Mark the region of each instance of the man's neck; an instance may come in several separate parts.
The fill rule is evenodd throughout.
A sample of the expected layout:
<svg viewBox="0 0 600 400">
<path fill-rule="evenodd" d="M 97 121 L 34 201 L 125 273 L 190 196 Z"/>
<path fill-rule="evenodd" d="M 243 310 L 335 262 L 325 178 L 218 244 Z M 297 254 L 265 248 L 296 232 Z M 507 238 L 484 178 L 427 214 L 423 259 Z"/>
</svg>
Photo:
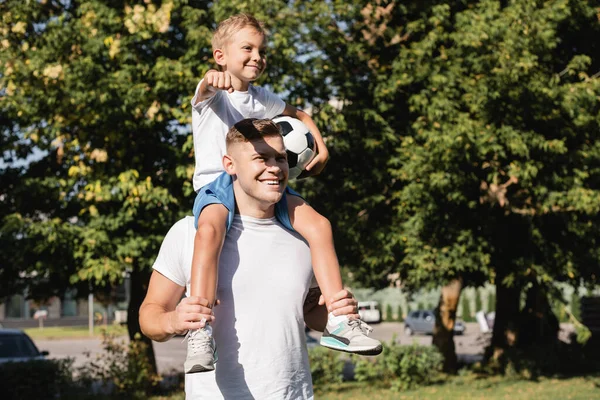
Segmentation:
<svg viewBox="0 0 600 400">
<path fill-rule="evenodd" d="M 236 208 L 240 215 L 247 216 L 259 219 L 267 219 L 275 216 L 275 204 L 262 202 L 246 194 L 239 185 L 235 184 L 233 186 L 236 203 Z"/>
</svg>

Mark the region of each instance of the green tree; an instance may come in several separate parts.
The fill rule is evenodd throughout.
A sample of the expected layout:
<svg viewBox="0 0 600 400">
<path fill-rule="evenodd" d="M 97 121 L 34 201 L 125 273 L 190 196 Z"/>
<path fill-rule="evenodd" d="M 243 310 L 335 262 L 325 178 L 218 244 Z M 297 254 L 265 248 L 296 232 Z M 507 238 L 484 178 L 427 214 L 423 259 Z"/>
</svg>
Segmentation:
<svg viewBox="0 0 600 400">
<path fill-rule="evenodd" d="M 476 287 L 490 280 L 497 288 L 496 320 L 490 354 L 498 355 L 516 344 L 521 292 L 533 282 L 533 289 L 553 293 L 553 281 L 596 282 L 599 257 L 597 250 L 600 170 L 597 166 L 599 156 L 598 43 L 588 39 L 600 35 L 595 9 L 586 1 L 555 0 L 542 3 L 522 0 L 490 1 L 428 1 L 403 4 L 382 1 L 352 2 L 342 8 L 331 2 L 334 21 L 322 43 L 323 57 L 330 61 L 328 82 L 342 109 L 331 117 L 332 107 L 317 103 L 315 117 L 329 136 L 332 157 L 326 175 L 303 186 L 310 201 L 332 219 L 342 262 L 350 268 L 358 280 L 376 286 L 385 286 L 388 274 L 398 271 L 407 289 L 450 284 L 440 310 L 447 315 L 442 346 L 447 359 L 454 352 L 450 329 L 463 284 Z"/>
<path fill-rule="evenodd" d="M 495 310 L 496 309 L 495 294 L 496 293 L 491 292 L 489 294 L 488 292 L 487 305 L 487 311 L 490 312 Z"/>
<path fill-rule="evenodd" d="M 475 291 L 475 312 L 479 312 L 479 311 L 483 310 L 483 307 L 481 295 L 480 291 L 477 288 Z"/>
<path fill-rule="evenodd" d="M 577 290 L 574 290 L 572 294 L 570 304 L 569 303 L 571 313 L 576 320 L 580 321 L 581 319 L 581 302 L 580 297 Z"/>
<path fill-rule="evenodd" d="M 402 305 L 399 304 L 397 310 L 397 321 L 402 322 L 404 321 L 404 314 L 403 310 Z"/>
<path fill-rule="evenodd" d="M 472 322 L 473 318 L 471 311 L 470 301 L 467 296 L 463 296 L 461 301 L 462 303 L 462 316 L 463 320 L 467 322 Z"/>
<path fill-rule="evenodd" d="M 393 312 L 391 304 L 388 303 L 386 306 L 385 319 L 385 320 L 389 322 L 394 320 Z"/>
<path fill-rule="evenodd" d="M 190 207 L 189 144 L 186 135 L 189 108 L 183 107 L 195 80 L 208 66 L 208 28 L 210 21 L 204 2 L 174 1 L 131 6 L 124 2 L 28 2 L 8 1 L 0 5 L 2 12 L 1 39 L 3 50 L 0 56 L 1 72 L 3 162 L 8 166 L 1 173 L 3 214 L 2 240 L 14 243 L 3 255 L 10 263 L 9 273 L 13 275 L 23 270 L 47 283 L 52 291 L 62 290 L 68 284 L 92 287 L 120 282 L 125 274 L 130 276 L 131 284 L 128 324 L 130 340 L 139 332 L 138 310 L 144 295 L 151 265 L 166 231 Z M 36 261 L 25 264 L 17 262 L 28 258 Z M 153 361 L 152 347 L 148 345 L 149 357 Z M 45 295 L 35 290 L 30 291 L 36 296 Z"/>
</svg>

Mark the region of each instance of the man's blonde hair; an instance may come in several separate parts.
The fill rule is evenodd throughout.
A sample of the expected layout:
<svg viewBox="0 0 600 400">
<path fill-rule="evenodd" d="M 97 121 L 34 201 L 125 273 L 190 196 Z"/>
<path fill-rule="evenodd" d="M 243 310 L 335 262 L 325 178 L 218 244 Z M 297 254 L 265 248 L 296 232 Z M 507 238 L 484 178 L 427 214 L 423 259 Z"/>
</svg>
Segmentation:
<svg viewBox="0 0 600 400">
<path fill-rule="evenodd" d="M 249 14 L 242 13 L 242 14 L 233 15 L 219 23 L 213 34 L 212 41 L 212 49 L 214 50 L 223 48 L 233 35 L 240 30 L 249 27 L 254 29 L 265 37 L 266 35 L 262 22 L 258 21 L 255 17 Z"/>
<path fill-rule="evenodd" d="M 232 126 L 228 132 L 226 138 L 226 145 L 228 149 L 234 143 L 255 141 L 264 137 L 276 136 L 280 136 L 281 132 L 278 126 L 271 119 L 264 119 L 248 118 L 240 121 Z"/>
</svg>

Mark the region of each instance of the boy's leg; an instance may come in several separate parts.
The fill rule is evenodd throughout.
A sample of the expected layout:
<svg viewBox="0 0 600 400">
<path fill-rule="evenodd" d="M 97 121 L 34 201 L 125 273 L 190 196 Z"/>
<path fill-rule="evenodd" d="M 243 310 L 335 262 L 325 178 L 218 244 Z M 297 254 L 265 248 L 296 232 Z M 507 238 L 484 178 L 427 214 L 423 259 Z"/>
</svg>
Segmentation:
<svg viewBox="0 0 600 400">
<path fill-rule="evenodd" d="M 226 224 L 229 211 L 223 204 L 210 204 L 203 207 L 198 216 L 191 270 L 190 295 L 208 299 L 210 308 L 212 308 L 216 300 L 216 289 L 218 273 L 218 263 L 226 232 Z M 212 334 L 212 329 L 207 323 L 203 328 L 188 332 L 188 349 L 184 369 L 184 373 L 194 373 L 214 370 L 214 365 L 216 361 L 216 346 Z"/>
<path fill-rule="evenodd" d="M 216 289 L 218 273 L 218 264 L 221 251 L 226 233 L 226 225 L 229 211 L 223 204 L 211 204 L 203 208 L 199 217 L 194 242 L 194 249 L 192 261 L 191 273 L 190 292 L 191 296 L 196 296 L 208 299 L 211 309 L 216 299 Z"/>
<path fill-rule="evenodd" d="M 329 310 L 333 296 L 343 289 L 338 259 L 334 247 L 331 224 L 327 219 L 318 213 L 300 197 L 289 194 L 286 194 L 287 198 L 289 216 L 293 227 L 300 235 L 306 239 L 310 247 L 312 264 L 314 273 Z"/>
<path fill-rule="evenodd" d="M 300 197 L 286 193 L 288 212 L 292 226 L 296 231 L 306 239 L 310 247 L 313 269 L 315 276 L 323 294 L 328 310 L 329 310 L 335 294 L 341 291 L 343 287 L 339 265 L 334 245 L 331 225 L 329 221 L 318 213 Z M 380 341 L 367 337 L 371 330 L 369 326 L 360 320 L 349 320 L 345 315 L 337 316 L 329 313 L 326 327 L 321 340 L 321 345 L 337 350 L 366 355 L 376 355 L 382 352 L 382 346 Z"/>
<path fill-rule="evenodd" d="M 195 200 L 193 209 L 195 220 L 196 234 L 194 240 L 194 251 L 192 259 L 190 290 L 190 295 L 205 298 L 209 301 L 209 308 L 213 306 L 216 300 L 216 293 L 219 259 L 227 229 L 233 218 L 233 212 L 235 208 L 231 176 L 223 174 L 200 190 Z M 184 367 L 185 373 L 193 373 L 214 370 L 214 365 L 217 360 L 216 347 L 212 334 L 212 327 L 207 324 L 203 328 L 188 332 L 188 350 Z"/>
</svg>

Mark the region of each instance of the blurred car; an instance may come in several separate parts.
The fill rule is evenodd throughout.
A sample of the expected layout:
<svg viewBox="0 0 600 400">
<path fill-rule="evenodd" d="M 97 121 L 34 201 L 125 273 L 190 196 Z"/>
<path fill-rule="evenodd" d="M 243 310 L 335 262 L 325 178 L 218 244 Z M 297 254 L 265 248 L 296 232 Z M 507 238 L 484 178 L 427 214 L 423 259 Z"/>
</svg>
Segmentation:
<svg viewBox="0 0 600 400">
<path fill-rule="evenodd" d="M 429 334 L 433 334 L 435 322 L 435 315 L 433 311 L 427 310 L 419 310 L 415 311 L 411 311 L 405 319 L 404 324 L 404 333 L 409 336 L 415 333 Z M 466 327 L 462 321 L 456 320 L 454 326 L 454 335 L 462 335 L 465 331 Z"/>
<path fill-rule="evenodd" d="M 382 319 L 379 304 L 377 301 L 363 301 L 358 303 L 358 313 L 362 321 L 369 323 L 380 323 Z"/>
<path fill-rule="evenodd" d="M 12 329 L 0 329 L 0 363 L 13 362 L 21 362 L 33 360 L 44 360 L 49 353 L 46 351 L 39 351 L 35 344 L 27 334 L 20 330 Z"/>
</svg>

